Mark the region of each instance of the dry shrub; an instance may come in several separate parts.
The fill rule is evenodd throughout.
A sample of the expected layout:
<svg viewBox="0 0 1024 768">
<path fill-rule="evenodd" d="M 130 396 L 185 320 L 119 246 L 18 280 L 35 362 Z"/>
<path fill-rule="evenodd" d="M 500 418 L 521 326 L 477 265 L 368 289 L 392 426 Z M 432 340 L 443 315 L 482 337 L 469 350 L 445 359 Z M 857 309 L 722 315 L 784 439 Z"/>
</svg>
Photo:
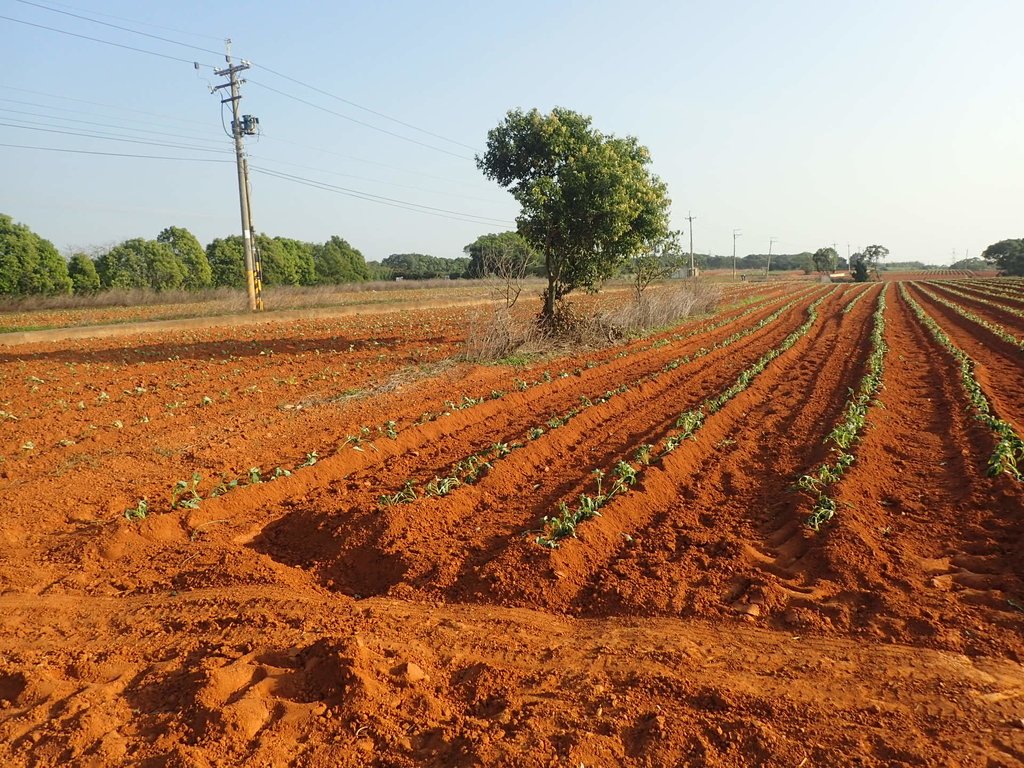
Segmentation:
<svg viewBox="0 0 1024 768">
<path fill-rule="evenodd" d="M 721 297 L 720 288 L 714 285 L 693 280 L 685 285 L 666 287 L 656 291 L 646 291 L 628 305 L 602 314 L 600 319 L 609 332 L 618 336 L 630 335 L 668 326 L 690 316 L 711 312 L 716 308 Z"/>
<path fill-rule="evenodd" d="M 503 305 L 495 305 L 491 310 L 474 312 L 470 316 L 470 321 L 464 348 L 464 359 L 478 362 L 491 361 L 507 357 L 521 351 L 523 347 L 533 344 L 539 335 L 537 328 L 532 322 L 514 316 L 510 310 Z"/>
<path fill-rule="evenodd" d="M 503 305 L 496 305 L 489 310 L 474 313 L 471 317 L 464 349 L 464 359 L 480 362 L 497 360 L 514 355 L 527 355 L 568 353 L 579 348 L 599 346 L 655 329 L 669 326 L 687 317 L 712 311 L 716 308 L 721 296 L 720 289 L 713 285 L 697 282 L 643 293 L 641 297 L 615 309 L 593 313 L 582 312 L 578 305 L 565 300 L 556 303 L 554 318 L 549 321 L 539 315 L 531 318 L 515 314 Z"/>
</svg>

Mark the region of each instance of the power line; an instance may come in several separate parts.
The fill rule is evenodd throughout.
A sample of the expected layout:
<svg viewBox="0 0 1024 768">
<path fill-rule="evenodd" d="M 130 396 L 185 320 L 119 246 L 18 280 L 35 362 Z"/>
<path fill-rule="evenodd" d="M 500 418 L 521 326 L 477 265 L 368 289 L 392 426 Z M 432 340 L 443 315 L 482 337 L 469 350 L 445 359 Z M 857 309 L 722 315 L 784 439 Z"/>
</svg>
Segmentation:
<svg viewBox="0 0 1024 768">
<path fill-rule="evenodd" d="M 390 116 L 337 95 L 284 74 L 263 65 L 253 64 L 257 67 L 281 78 L 302 86 L 321 94 L 374 115 L 427 135 L 476 152 L 478 148 L 419 127 L 415 125 Z"/>
<path fill-rule="evenodd" d="M 379 179 L 324 169 L 292 162 L 265 157 L 257 155 L 249 154 L 250 158 L 272 162 L 297 168 L 325 173 L 329 175 L 342 177 L 422 192 L 430 194 L 454 197 L 481 202 L 490 203 L 495 201 L 479 197 L 436 190 L 394 182 L 390 182 Z"/>
<path fill-rule="evenodd" d="M 126 125 L 121 125 L 91 121 L 20 110 L 9 109 L 0 107 L 0 112 L 38 117 L 67 122 L 110 128 L 117 128 L 128 131 L 143 132 L 149 135 L 158 135 L 187 140 L 220 143 L 218 139 L 204 137 L 183 135 L 164 131 L 157 131 L 150 128 L 136 128 Z M 6 118 L 21 122 L 34 122 L 15 118 Z M 32 124 L 52 126 L 52 123 L 34 123 Z M 59 124 L 52 127 L 67 127 Z"/>
<path fill-rule="evenodd" d="M 164 120 L 196 124 L 208 127 L 208 122 L 146 111 L 133 108 L 99 102 L 62 95 L 54 94 L 6 85 L 0 84 L 0 88 L 6 89 L 48 98 L 70 101 L 119 111 L 158 117 Z M 76 112 L 84 114 L 94 114 L 83 110 L 75 110 L 10 99 L 0 98 L 0 101 L 5 101 L 33 106 L 38 106 L 57 111 L 63 111 Z"/>
<path fill-rule="evenodd" d="M 283 79 L 381 118 L 426 135 L 476 152 L 477 148 L 473 146 L 426 129 L 350 100 L 263 65 L 256 65 L 267 72 Z M 24 0 L 16 0 L 16 2 L 119 30 L 206 53 L 221 56 L 220 52 L 161 36 L 92 18 L 81 14 L 64 11 L 46 4 Z M 390 134 L 399 138 L 408 139 L 397 134 Z M 376 130 L 383 130 L 369 125 Z"/>
<path fill-rule="evenodd" d="M 252 166 L 250 170 L 269 176 L 359 199 L 434 216 L 477 224 L 494 224 L 513 225 L 512 221 L 479 216 L 463 212 L 447 210 L 394 199 L 350 189 L 268 169 Z"/>
<path fill-rule="evenodd" d="M 251 79 L 247 79 L 248 83 L 265 89 L 308 106 L 368 128 L 417 145 L 461 159 L 473 161 L 473 157 L 467 156 L 408 137 L 351 117 L 327 108 L 297 96 L 288 93 Z"/>
<path fill-rule="evenodd" d="M 260 140 L 268 140 L 281 143 L 330 155 L 344 159 L 388 169 L 394 170 L 440 181 L 451 184 L 468 185 L 469 182 L 457 180 L 405 168 L 381 162 L 339 153 L 328 149 L 281 138 L 268 133 L 261 133 Z"/>
<path fill-rule="evenodd" d="M 16 144 L 0 143 L 0 147 L 45 151 L 75 154 L 93 155 L 113 157 L 136 158 L 164 160 L 177 160 L 189 162 L 228 163 L 234 162 L 232 160 L 211 158 L 194 158 L 123 153 L 106 152 L 100 151 L 50 147 Z"/>
<path fill-rule="evenodd" d="M 95 42 L 123 49 L 146 54 L 166 59 L 197 66 L 204 66 L 214 70 L 212 65 L 199 63 L 195 61 L 136 47 L 114 42 L 48 26 L 6 16 L 0 14 L 0 19 L 70 36 Z"/>
<path fill-rule="evenodd" d="M 219 36 L 174 28 L 139 20 L 93 10 L 89 10 L 89 14 L 130 22 L 136 24 L 166 31 L 179 33 L 194 37 L 222 41 L 223 37 Z M 53 5 L 71 10 L 84 10 L 61 3 L 56 2 L 52 2 Z"/>
<path fill-rule="evenodd" d="M 20 3 L 82 20 L 153 39 L 193 49 L 202 52 L 220 56 L 222 53 L 157 35 L 95 19 L 85 16 L 27 0 L 14 0 Z"/>
<path fill-rule="evenodd" d="M 24 130 L 28 130 L 106 140 L 111 141 L 119 141 L 137 144 L 215 153 L 224 153 L 229 150 L 167 143 L 163 142 L 152 142 L 134 138 L 97 135 L 101 132 L 86 133 L 62 130 L 53 128 L 35 127 L 28 125 L 18 125 L 10 123 L 0 122 L 0 126 Z"/>
</svg>

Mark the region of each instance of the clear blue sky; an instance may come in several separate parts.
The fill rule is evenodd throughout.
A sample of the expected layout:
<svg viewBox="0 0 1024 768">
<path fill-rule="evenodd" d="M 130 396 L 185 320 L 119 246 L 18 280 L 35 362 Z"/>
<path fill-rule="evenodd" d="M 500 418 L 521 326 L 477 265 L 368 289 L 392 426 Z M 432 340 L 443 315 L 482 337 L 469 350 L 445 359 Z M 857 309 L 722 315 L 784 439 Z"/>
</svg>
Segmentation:
<svg viewBox="0 0 1024 768">
<path fill-rule="evenodd" d="M 675 227 L 693 210 L 695 250 L 731 254 L 733 228 L 742 229 L 738 253 L 767 252 L 769 238 L 778 238 L 775 252 L 810 250 L 835 241 L 840 252 L 878 242 L 891 248 L 891 259 L 947 263 L 999 239 L 1024 236 L 1024 1 L 909 0 L 738 2 L 573 1 L 329 3 L 299 0 L 289 2 L 143 3 L 114 0 L 37 0 L 44 5 L 217 51 L 229 35 L 236 55 L 253 61 L 242 110 L 260 117 L 263 135 L 249 144 L 252 165 L 354 190 L 497 221 L 463 221 L 427 215 L 254 174 L 253 211 L 257 230 L 319 242 L 339 233 L 371 259 L 413 250 L 452 258 L 479 234 L 511 228 L 518 208 L 508 194 L 483 178 L 469 158 L 508 109 L 561 105 L 590 115 L 604 132 L 635 135 L 652 150 L 655 171 L 670 185 Z M 3 44 L 0 111 L 0 143 L 192 158 L 231 158 L 210 69 L 124 50 L 0 19 Z M 189 227 L 203 242 L 240 231 L 234 165 L 70 154 L 0 147 L 0 210 L 27 224 L 61 248 L 101 246 L 135 236 L 153 237 L 168 224 Z M 106 27 L 13 0 L 0 0 L 1 15 L 213 65 L 223 65 L 221 57 Z M 269 73 L 260 65 L 457 142 L 432 138 Z M 276 93 L 265 86 L 453 153 L 458 157 L 404 141 Z M 113 133 L 115 141 L 28 129 Z M 184 149 L 123 142 L 124 137 L 198 148 Z"/>
</svg>

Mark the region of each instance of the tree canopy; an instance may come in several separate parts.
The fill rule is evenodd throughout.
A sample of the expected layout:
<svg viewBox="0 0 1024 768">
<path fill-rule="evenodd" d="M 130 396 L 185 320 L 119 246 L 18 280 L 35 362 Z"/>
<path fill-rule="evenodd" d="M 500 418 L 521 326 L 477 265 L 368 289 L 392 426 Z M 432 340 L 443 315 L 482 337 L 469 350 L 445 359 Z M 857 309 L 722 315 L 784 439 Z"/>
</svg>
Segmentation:
<svg viewBox="0 0 1024 768">
<path fill-rule="evenodd" d="M 838 253 L 834 248 L 830 247 L 819 248 L 813 255 L 812 259 L 815 270 L 822 273 L 831 273 L 836 269 L 836 265 L 838 261 Z"/>
<path fill-rule="evenodd" d="M 34 294 L 53 295 L 71 292 L 72 284 L 65 261 L 51 242 L 40 237 L 26 226 L 15 222 L 11 217 L 0 214 L 0 294 Z"/>
<path fill-rule="evenodd" d="M 168 245 L 180 264 L 185 268 L 186 274 L 181 287 L 190 290 L 197 290 L 210 287 L 213 283 L 213 274 L 204 249 L 194 235 L 188 229 L 173 226 L 165 229 L 157 236 L 157 242 Z"/>
<path fill-rule="evenodd" d="M 540 259 L 537 253 L 517 232 L 508 231 L 482 235 L 462 250 L 469 258 L 469 263 L 465 271 L 466 277 L 473 278 L 481 278 L 498 272 L 505 273 L 511 271 L 527 274 L 540 266 Z"/>
<path fill-rule="evenodd" d="M 451 259 L 416 253 L 389 254 L 381 263 L 382 266 L 388 268 L 393 277 L 411 280 L 445 278 L 459 278 L 465 274 L 472 260 L 468 258 L 457 258 Z"/>
<path fill-rule="evenodd" d="M 667 234 L 669 201 L 665 184 L 649 171 L 650 153 L 632 137 L 618 138 L 593 129 L 591 118 L 557 106 L 549 112 L 513 110 L 488 134 L 485 153 L 477 158 L 477 164 L 487 177 L 508 189 L 523 209 L 517 220 L 519 234 L 543 256 L 548 284 L 542 316 L 548 323 L 554 319 L 555 302 L 576 288 L 593 288 L 616 272 L 624 261 Z"/>
<path fill-rule="evenodd" d="M 989 245 L 982 254 L 983 258 L 994 261 L 1002 272 L 1007 275 L 1024 276 L 1024 238 L 1020 239 L 1008 239 Z"/>
<path fill-rule="evenodd" d="M 369 271 L 362 253 L 353 247 L 344 239 L 336 235 L 322 245 L 316 247 L 313 253 L 313 260 L 318 283 L 332 284 L 350 282 L 361 282 L 369 279 Z"/>
</svg>

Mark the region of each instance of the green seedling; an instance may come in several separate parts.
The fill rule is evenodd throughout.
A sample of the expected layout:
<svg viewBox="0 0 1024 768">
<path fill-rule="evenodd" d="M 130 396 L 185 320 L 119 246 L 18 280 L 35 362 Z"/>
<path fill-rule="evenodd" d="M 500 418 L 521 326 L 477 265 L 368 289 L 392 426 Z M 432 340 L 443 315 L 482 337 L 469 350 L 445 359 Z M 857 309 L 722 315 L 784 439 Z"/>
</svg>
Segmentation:
<svg viewBox="0 0 1024 768">
<path fill-rule="evenodd" d="M 171 492 L 171 509 L 181 508 L 194 509 L 199 508 L 202 498 L 197 490 L 198 485 L 202 478 L 198 472 L 194 472 L 190 481 L 182 480 L 177 481 L 174 485 Z"/>
<path fill-rule="evenodd" d="M 125 510 L 124 515 L 127 520 L 141 520 L 146 518 L 148 513 L 148 503 L 145 497 L 139 500 L 136 506 Z"/>
</svg>

